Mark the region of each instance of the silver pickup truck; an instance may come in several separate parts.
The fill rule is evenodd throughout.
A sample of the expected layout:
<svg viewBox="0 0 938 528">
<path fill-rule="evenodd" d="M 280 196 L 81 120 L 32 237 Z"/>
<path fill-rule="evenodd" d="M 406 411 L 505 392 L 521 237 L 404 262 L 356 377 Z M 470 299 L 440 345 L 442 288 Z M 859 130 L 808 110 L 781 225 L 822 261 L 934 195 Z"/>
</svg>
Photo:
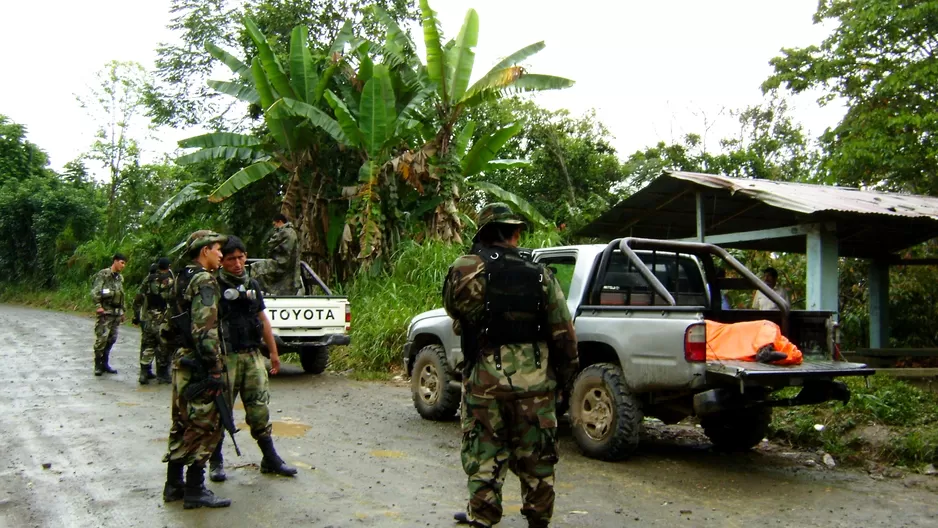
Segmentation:
<svg viewBox="0 0 938 528">
<path fill-rule="evenodd" d="M 580 245 L 533 250 L 531 259 L 552 269 L 564 289 L 570 313 L 574 315 L 581 369 L 567 398 L 574 438 L 586 456 L 614 461 L 628 456 L 637 448 L 643 416 L 655 417 L 666 423 L 676 423 L 690 416 L 698 417 L 706 435 L 718 449 L 746 450 L 760 442 L 767 432 L 773 407 L 814 404 L 832 400 L 849 401 L 849 389 L 836 377 L 872 375 L 874 371 L 861 364 L 841 361 L 836 313 L 792 310 L 782 298 L 723 249 L 710 244 L 626 238 L 603 245 Z M 437 420 L 450 419 L 459 407 L 462 354 L 460 343 L 444 310 L 438 309 L 415 316 L 409 326 L 403 361 L 411 380 L 414 405 L 423 418 Z M 801 365 L 783 366 L 745 361 L 707 361 L 706 320 L 724 323 L 772 320 L 805 355 Z M 778 311 L 722 310 L 720 292 L 726 289 L 758 289 L 777 304 Z M 795 386 L 801 389 L 793 398 L 772 397 L 779 389 Z M 718 262 L 740 278 L 717 279 Z"/>
</svg>

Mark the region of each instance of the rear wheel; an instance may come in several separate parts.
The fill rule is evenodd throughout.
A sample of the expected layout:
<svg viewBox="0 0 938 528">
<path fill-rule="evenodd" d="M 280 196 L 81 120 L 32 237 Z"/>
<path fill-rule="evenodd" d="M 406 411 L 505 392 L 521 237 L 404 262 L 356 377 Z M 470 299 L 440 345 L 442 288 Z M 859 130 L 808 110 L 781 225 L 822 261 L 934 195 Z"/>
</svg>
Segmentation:
<svg viewBox="0 0 938 528">
<path fill-rule="evenodd" d="M 598 363 L 585 368 L 576 378 L 570 401 L 570 412 L 573 435 L 578 445 L 586 456 L 604 460 L 621 460 L 632 454 L 638 446 L 640 427 L 643 419 L 641 405 L 637 398 L 628 391 L 623 379 L 621 369 L 616 365 L 609 363 Z"/>
<path fill-rule="evenodd" d="M 320 374 L 325 371 L 328 363 L 329 351 L 328 346 L 308 346 L 302 348 L 299 353 L 301 364 L 305 372 L 312 374 Z"/>
<path fill-rule="evenodd" d="M 766 435 L 771 422 L 772 408 L 760 406 L 750 408 L 726 411 L 706 416 L 701 419 L 701 425 L 706 435 L 717 449 L 728 451 L 744 451 L 756 446 Z"/>
<path fill-rule="evenodd" d="M 435 344 L 423 347 L 418 353 L 414 362 L 411 379 L 412 395 L 415 407 L 420 415 L 426 419 L 440 421 L 452 418 L 456 412 L 460 403 L 461 389 L 450 382 L 456 380 L 448 369 L 445 350 L 441 345 Z"/>
</svg>

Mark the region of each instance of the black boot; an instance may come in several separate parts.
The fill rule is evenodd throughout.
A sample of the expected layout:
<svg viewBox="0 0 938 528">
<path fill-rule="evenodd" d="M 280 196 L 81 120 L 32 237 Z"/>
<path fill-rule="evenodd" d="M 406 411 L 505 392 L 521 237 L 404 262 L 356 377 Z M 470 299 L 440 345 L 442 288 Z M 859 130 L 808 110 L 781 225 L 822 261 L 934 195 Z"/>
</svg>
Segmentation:
<svg viewBox="0 0 938 528">
<path fill-rule="evenodd" d="M 164 502 L 171 502 L 183 499 L 185 492 L 185 484 L 183 478 L 183 474 L 184 464 L 180 462 L 170 461 L 167 465 L 167 478 L 163 492 L 163 498 Z"/>
<path fill-rule="evenodd" d="M 263 457 L 260 466 L 261 473 L 273 473 L 285 476 L 294 476 L 297 472 L 296 468 L 286 465 L 284 461 L 278 455 L 274 447 L 272 439 L 269 435 L 256 440 L 263 454 Z"/>
<path fill-rule="evenodd" d="M 101 359 L 95 358 L 94 367 L 94 374 L 95 376 L 99 376 L 103 375 L 104 371 L 104 370 Z"/>
<path fill-rule="evenodd" d="M 102 367 L 104 373 L 112 374 L 116 374 L 118 371 L 112 368 L 109 364 L 109 351 L 104 354 L 101 367 Z"/>
<path fill-rule="evenodd" d="M 216 508 L 227 507 L 231 505 L 231 500 L 217 497 L 209 490 L 204 485 L 204 466 L 194 464 L 189 466 L 186 474 L 186 478 L 184 500 L 184 509 L 191 509 L 203 507 Z"/>
<path fill-rule="evenodd" d="M 169 365 L 157 365 L 157 382 L 160 384 L 171 384 L 172 381 L 169 369 Z"/>
<path fill-rule="evenodd" d="M 153 375 L 150 364 L 140 364 L 140 373 L 138 379 L 138 383 L 141 385 L 146 385 L 150 382 L 148 381 L 153 378 Z"/>
<path fill-rule="evenodd" d="M 209 469 L 210 467 L 209 476 L 210 480 L 214 482 L 222 482 L 226 480 L 226 474 L 224 469 L 222 447 L 223 441 L 220 441 L 211 455 L 209 462 Z"/>
<path fill-rule="evenodd" d="M 459 524 L 465 524 L 473 527 L 484 528 L 488 528 L 488 525 L 482 523 L 474 520 L 470 519 L 467 513 L 463 512 L 458 512 L 454 514 L 454 520 Z"/>
</svg>

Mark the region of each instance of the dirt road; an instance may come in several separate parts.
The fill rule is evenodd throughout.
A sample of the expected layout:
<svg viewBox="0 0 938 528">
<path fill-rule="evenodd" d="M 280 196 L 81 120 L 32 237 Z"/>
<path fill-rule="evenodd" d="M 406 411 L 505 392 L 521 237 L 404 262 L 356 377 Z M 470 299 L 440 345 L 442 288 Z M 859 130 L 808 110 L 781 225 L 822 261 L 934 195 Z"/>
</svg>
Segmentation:
<svg viewBox="0 0 938 528">
<path fill-rule="evenodd" d="M 458 424 L 424 422 L 413 409 L 408 390 L 403 384 L 355 382 L 333 374 L 309 376 L 290 366 L 272 381 L 272 418 L 280 455 L 301 469 L 294 480 L 259 474 L 260 453 L 246 429 L 237 436 L 245 456 L 237 458 L 228 440 L 229 481 L 209 487 L 234 501 L 231 509 L 183 511 L 180 503 L 163 504 L 160 497 L 166 467 L 161 462 L 169 424 L 169 386 L 162 385 L 137 386 L 138 330 L 124 327 L 111 359 L 120 374 L 98 378 L 92 376 L 92 318 L 0 305 L 0 407 L 0 526 L 86 527 L 267 526 L 452 526 L 451 514 L 464 506 L 464 477 L 458 459 Z M 556 526 L 844 526 L 938 526 L 938 478 L 921 476 L 885 479 L 858 471 L 805 466 L 805 460 L 814 456 L 768 445 L 744 455 L 716 454 L 692 428 L 651 426 L 648 440 L 634 459 L 613 465 L 581 457 L 567 432 L 563 433 L 557 487 Z M 506 485 L 506 517 L 500 526 L 523 527 L 517 478 L 510 476 Z M 239 405 L 235 418 L 243 421 Z"/>
</svg>

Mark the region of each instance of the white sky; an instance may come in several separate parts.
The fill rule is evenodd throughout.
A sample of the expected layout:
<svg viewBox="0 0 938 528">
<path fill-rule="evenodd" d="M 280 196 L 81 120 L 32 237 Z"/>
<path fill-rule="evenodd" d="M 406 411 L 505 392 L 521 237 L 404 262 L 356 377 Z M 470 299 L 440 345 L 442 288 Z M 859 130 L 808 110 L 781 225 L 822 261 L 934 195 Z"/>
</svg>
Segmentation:
<svg viewBox="0 0 938 528">
<path fill-rule="evenodd" d="M 475 7 L 480 17 L 479 45 L 476 49 L 475 75 L 480 76 L 501 57 L 531 43 L 544 39 L 548 47 L 528 61 L 529 72 L 566 76 L 577 81 L 572 89 L 538 94 L 537 101 L 550 108 L 567 108 L 577 115 L 593 107 L 615 137 L 614 144 L 621 158 L 658 141 L 676 141 L 687 132 L 703 132 L 705 119 L 717 122 L 708 135 L 708 146 L 716 149 L 716 140 L 736 131 L 735 121 L 719 110 L 739 108 L 762 101 L 759 85 L 772 72 L 768 62 L 783 47 L 798 47 L 820 42 L 829 30 L 811 23 L 818 0 L 661 0 L 654 2 L 627 0 L 434 0 L 430 5 L 438 12 L 446 38 L 456 37 L 468 7 Z M 28 127 L 28 139 L 48 152 L 55 170 L 87 150 L 96 128 L 72 96 L 93 81 L 93 73 L 110 60 L 134 60 L 152 69 L 157 43 L 173 38 L 167 29 L 169 0 L 86 0 L 82 2 L 35 0 L 4 5 L 5 27 L 0 36 L 8 76 L 0 84 L 0 113 Z M 817 108 L 814 94 L 793 99 L 793 116 L 815 135 L 837 122 L 843 111 L 840 107 Z M 174 149 L 173 140 L 189 136 L 193 131 L 165 130 L 158 133 L 162 140 L 143 143 L 150 160 Z M 420 47 L 423 34 L 413 34 Z"/>
</svg>

